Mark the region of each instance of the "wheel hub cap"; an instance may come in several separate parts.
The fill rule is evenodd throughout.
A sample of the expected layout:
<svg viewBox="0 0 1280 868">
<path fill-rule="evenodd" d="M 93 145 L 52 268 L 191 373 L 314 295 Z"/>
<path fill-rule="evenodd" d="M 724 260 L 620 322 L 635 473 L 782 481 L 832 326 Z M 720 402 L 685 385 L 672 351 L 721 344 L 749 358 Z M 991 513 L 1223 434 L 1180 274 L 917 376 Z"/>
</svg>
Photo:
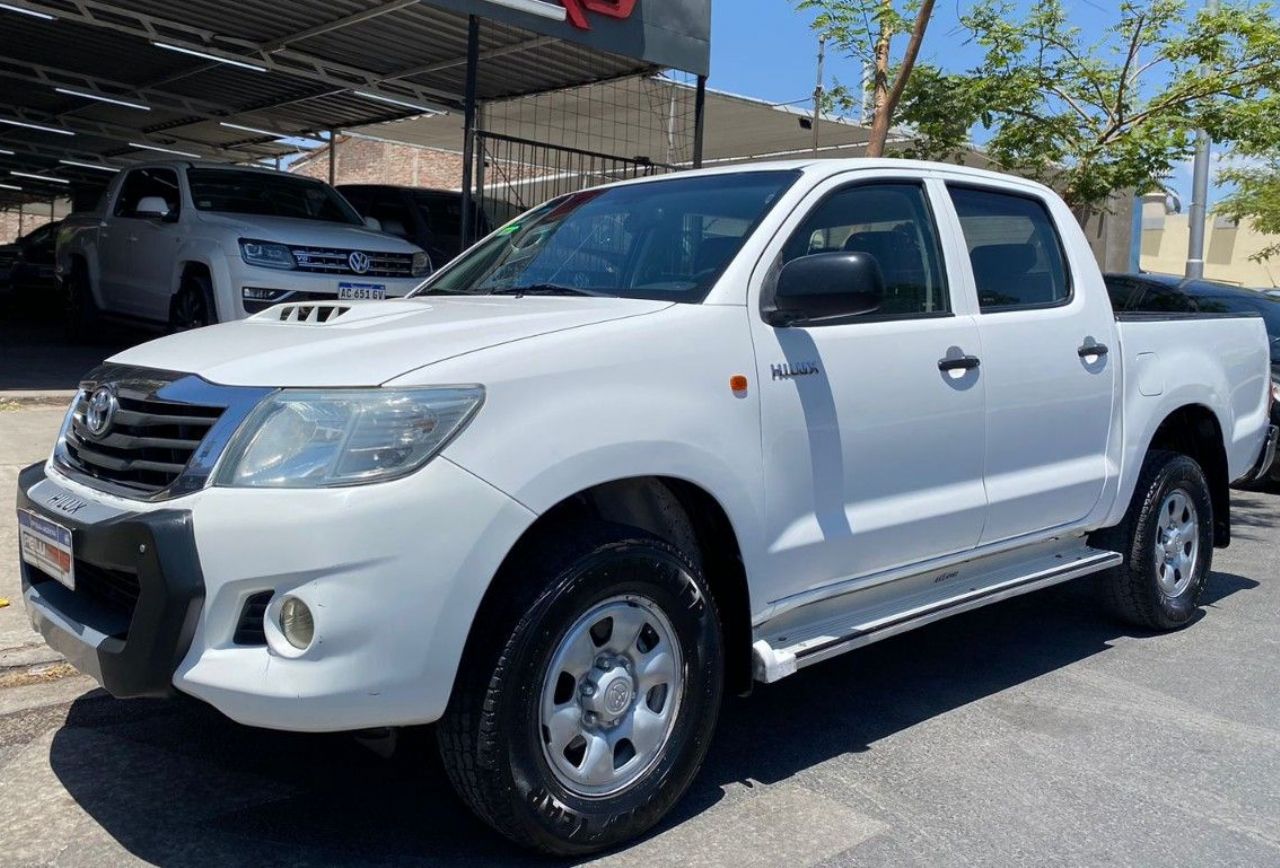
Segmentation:
<svg viewBox="0 0 1280 868">
<path fill-rule="evenodd" d="M 679 707 L 683 684 L 682 658 L 676 634 L 668 618 L 654 602 L 640 596 L 629 595 L 612 598 L 592 608 L 571 625 L 560 640 L 543 679 L 540 718 L 543 753 L 554 776 L 567 789 L 586 798 L 613 795 L 635 783 L 659 761 L 670 736 Z"/>
<path fill-rule="evenodd" d="M 1176 489 L 1168 494 L 1161 505 L 1158 519 L 1154 554 L 1158 581 L 1161 589 L 1165 594 L 1175 597 L 1183 593 L 1193 581 L 1199 553 L 1199 531 L 1197 510 L 1190 496 L 1184 490 Z"/>
</svg>

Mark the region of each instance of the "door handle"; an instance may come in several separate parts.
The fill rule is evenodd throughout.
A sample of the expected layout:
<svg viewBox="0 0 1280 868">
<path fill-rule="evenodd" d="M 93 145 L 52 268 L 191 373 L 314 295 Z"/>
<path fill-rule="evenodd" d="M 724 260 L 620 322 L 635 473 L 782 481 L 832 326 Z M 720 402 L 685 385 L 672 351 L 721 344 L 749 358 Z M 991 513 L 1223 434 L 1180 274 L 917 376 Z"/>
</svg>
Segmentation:
<svg viewBox="0 0 1280 868">
<path fill-rule="evenodd" d="M 1098 343 L 1093 344 L 1087 344 L 1081 345 L 1078 349 L 1078 357 L 1083 358 L 1094 356 L 1102 357 L 1108 355 L 1109 349 L 1106 345 Z"/>
<path fill-rule="evenodd" d="M 957 370 L 972 370 L 980 367 L 980 358 L 969 355 L 964 356 L 945 358 L 938 360 L 938 370 L 946 372 Z"/>
<path fill-rule="evenodd" d="M 134 235 L 130 235 L 128 241 L 136 243 L 138 240 L 138 236 Z"/>
</svg>

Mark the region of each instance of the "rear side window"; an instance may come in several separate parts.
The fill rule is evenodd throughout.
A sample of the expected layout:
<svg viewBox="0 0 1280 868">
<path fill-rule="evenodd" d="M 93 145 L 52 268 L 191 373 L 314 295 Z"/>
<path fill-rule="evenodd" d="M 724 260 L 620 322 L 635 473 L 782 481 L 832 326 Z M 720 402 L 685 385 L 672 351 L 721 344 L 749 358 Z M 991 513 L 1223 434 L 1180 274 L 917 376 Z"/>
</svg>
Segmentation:
<svg viewBox="0 0 1280 868">
<path fill-rule="evenodd" d="M 1064 303 L 1070 299 L 1071 289 L 1060 237 L 1043 203 L 1034 198 L 990 190 L 951 186 L 949 191 L 961 223 L 973 270 L 981 311 L 986 312 L 1051 306 Z"/>
</svg>

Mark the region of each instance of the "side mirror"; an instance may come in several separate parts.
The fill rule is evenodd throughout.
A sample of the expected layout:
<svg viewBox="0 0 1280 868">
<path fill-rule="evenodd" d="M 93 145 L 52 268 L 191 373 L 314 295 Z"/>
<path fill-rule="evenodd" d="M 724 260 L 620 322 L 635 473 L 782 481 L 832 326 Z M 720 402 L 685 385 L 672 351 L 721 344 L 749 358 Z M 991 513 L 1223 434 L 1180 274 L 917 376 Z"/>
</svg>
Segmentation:
<svg viewBox="0 0 1280 868">
<path fill-rule="evenodd" d="M 779 328 L 806 323 L 818 324 L 822 321 L 868 314 L 880 309 L 884 296 L 884 281 L 878 264 L 873 256 L 862 252 L 830 252 L 800 257 L 786 264 L 779 275 L 773 297 L 765 300 L 762 313 L 766 322 Z"/>
<path fill-rule="evenodd" d="M 379 232 L 383 231 L 382 223 L 376 218 L 368 215 L 364 220 L 365 225 L 368 229 Z"/>
<path fill-rule="evenodd" d="M 170 213 L 170 209 L 164 198 L 157 196 L 146 196 L 141 199 L 135 208 L 134 216 L 142 218 L 166 219 Z"/>
</svg>

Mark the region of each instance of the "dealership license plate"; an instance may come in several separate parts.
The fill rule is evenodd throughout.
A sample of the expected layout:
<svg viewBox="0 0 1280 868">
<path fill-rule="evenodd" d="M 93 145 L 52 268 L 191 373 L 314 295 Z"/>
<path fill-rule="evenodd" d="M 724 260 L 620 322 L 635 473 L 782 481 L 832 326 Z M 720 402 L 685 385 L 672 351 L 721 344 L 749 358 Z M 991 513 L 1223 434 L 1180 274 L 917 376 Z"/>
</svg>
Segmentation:
<svg viewBox="0 0 1280 868">
<path fill-rule="evenodd" d="M 340 282 L 338 289 L 338 300 L 384 300 L 386 296 L 386 288 L 385 284 L 362 283 Z"/>
<path fill-rule="evenodd" d="M 69 529 L 25 509 L 18 509 L 19 551 L 24 562 L 46 573 L 71 590 L 75 589 L 74 563 L 72 534 Z"/>
</svg>

